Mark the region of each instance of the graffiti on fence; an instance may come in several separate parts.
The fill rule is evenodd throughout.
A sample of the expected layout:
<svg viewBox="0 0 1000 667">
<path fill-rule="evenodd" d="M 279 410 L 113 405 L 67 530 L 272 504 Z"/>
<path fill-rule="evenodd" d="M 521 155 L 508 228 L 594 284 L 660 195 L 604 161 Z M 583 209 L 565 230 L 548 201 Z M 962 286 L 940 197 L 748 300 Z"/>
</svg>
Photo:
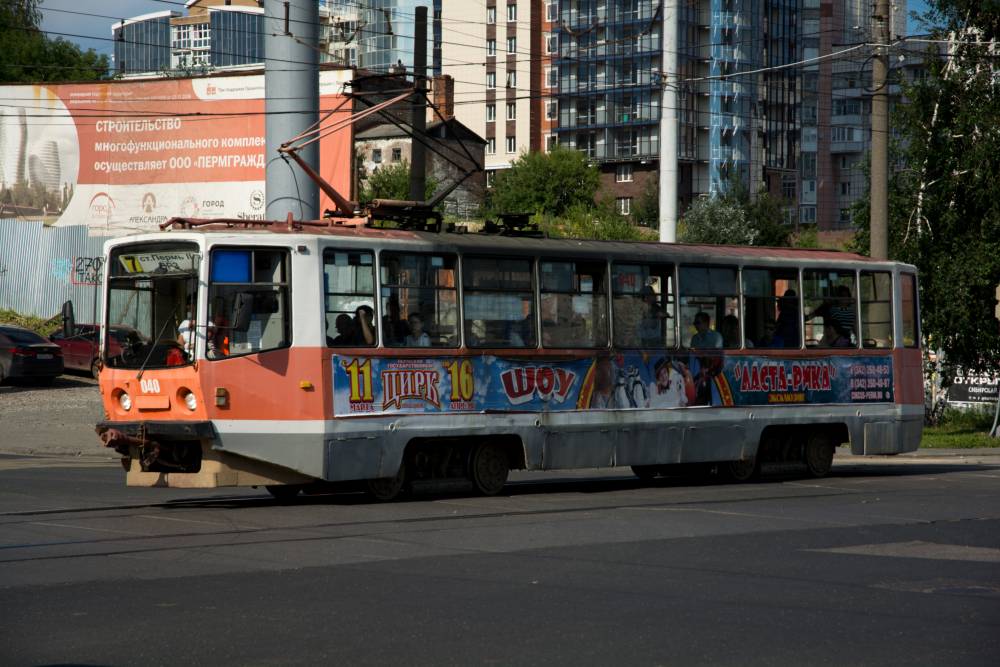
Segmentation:
<svg viewBox="0 0 1000 667">
<path fill-rule="evenodd" d="M 73 268 L 71 276 L 72 283 L 76 285 L 97 285 L 101 283 L 103 278 L 103 269 L 105 261 L 104 257 L 99 256 L 97 257 L 77 257 L 73 258 Z"/>
</svg>

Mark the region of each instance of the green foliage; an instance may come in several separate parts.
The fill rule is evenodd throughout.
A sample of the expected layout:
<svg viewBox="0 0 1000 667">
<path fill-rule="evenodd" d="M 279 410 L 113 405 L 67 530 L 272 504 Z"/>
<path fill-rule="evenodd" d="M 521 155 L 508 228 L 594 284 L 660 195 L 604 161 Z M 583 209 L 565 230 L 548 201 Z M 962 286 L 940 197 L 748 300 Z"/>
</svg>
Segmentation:
<svg viewBox="0 0 1000 667">
<path fill-rule="evenodd" d="M 562 217 L 539 215 L 534 216 L 534 221 L 538 223 L 541 230 L 551 237 L 605 240 L 621 240 L 648 241 L 657 240 L 656 232 L 633 224 L 628 218 L 617 213 L 612 202 L 603 201 L 597 205 L 577 204 L 568 209 Z"/>
<path fill-rule="evenodd" d="M 62 38 L 50 39 L 38 30 L 41 17 L 38 0 L 1 0 L 0 5 L 0 45 L 0 83 L 22 83 L 56 81 L 96 80 L 107 76 L 109 63 L 107 56 L 98 54 L 91 49 L 86 51 Z"/>
<path fill-rule="evenodd" d="M 729 183 L 726 193 L 715 197 L 703 197 L 696 200 L 684 215 L 678 227 L 678 240 L 688 243 L 772 246 L 786 246 L 790 244 L 791 229 L 784 221 L 783 208 L 780 200 L 763 191 L 755 197 L 751 197 L 745 187 L 736 179 Z"/>
<path fill-rule="evenodd" d="M 796 233 L 792 239 L 792 246 L 796 248 L 809 249 L 815 249 L 820 247 L 818 239 L 818 233 L 815 227 L 810 226 L 801 229 Z"/>
<path fill-rule="evenodd" d="M 921 446 L 928 448 L 961 448 L 1000 447 L 1000 439 L 993 438 L 988 435 L 993 423 L 994 415 L 994 405 L 988 405 L 980 408 L 965 410 L 950 408 L 945 410 L 938 425 L 933 427 L 925 427 Z"/>
<path fill-rule="evenodd" d="M 995 286 L 1000 283 L 1000 200 L 995 195 L 1000 176 L 1000 72 L 987 44 L 977 43 L 1000 36 L 1000 4 L 994 0 L 983 2 L 968 0 L 934 0 L 936 23 L 944 26 L 938 37 L 945 39 L 952 30 L 960 39 L 947 59 L 930 50 L 926 57 L 927 76 L 905 89 L 909 104 L 897 106 L 892 126 L 902 139 L 892 150 L 908 166 L 890 179 L 889 251 L 892 258 L 913 263 L 920 269 L 922 328 L 932 347 L 944 351 L 944 377 L 950 377 L 958 366 L 977 371 L 995 369 L 1000 363 L 1000 335 L 993 315 Z M 868 198 L 855 208 L 855 221 L 861 230 L 858 241 L 864 251 L 868 241 Z"/>
<path fill-rule="evenodd" d="M 11 324 L 29 329 L 47 337 L 56 332 L 61 326 L 61 318 L 57 315 L 47 320 L 39 317 L 28 315 L 23 315 L 15 311 L 6 309 L 0 309 L 0 323 Z"/>
<path fill-rule="evenodd" d="M 372 172 L 363 183 L 359 196 L 359 201 L 363 204 L 367 204 L 376 199 L 385 199 L 408 200 L 410 196 L 410 167 L 408 161 L 404 160 L 397 163 L 382 167 Z M 437 188 L 437 181 L 428 175 L 425 185 L 425 200 L 431 199 Z"/>
<path fill-rule="evenodd" d="M 587 205 L 592 203 L 599 184 L 599 173 L 582 152 L 561 147 L 557 145 L 549 152 L 528 152 L 515 159 L 510 169 L 500 170 L 496 173 L 496 179 L 488 200 L 488 213 L 494 216 L 504 213 L 537 213 L 553 216 L 561 216 L 576 205 Z"/>
<path fill-rule="evenodd" d="M 635 223 L 645 227 L 658 228 L 659 224 L 659 181 L 658 174 L 654 172 L 647 180 L 642 192 L 632 208 L 632 218 Z"/>
</svg>

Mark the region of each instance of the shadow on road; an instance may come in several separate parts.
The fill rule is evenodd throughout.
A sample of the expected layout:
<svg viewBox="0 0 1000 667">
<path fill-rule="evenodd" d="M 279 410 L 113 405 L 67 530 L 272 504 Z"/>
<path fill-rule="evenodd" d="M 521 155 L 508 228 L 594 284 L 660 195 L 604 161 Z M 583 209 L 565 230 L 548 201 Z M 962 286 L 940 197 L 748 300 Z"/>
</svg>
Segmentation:
<svg viewBox="0 0 1000 667">
<path fill-rule="evenodd" d="M 29 392 L 48 392 L 85 387 L 93 387 L 96 393 L 98 387 L 97 382 L 88 376 L 62 375 L 55 378 L 51 385 L 42 385 L 35 383 L 30 379 L 9 378 L 0 383 L 0 396 Z"/>
</svg>

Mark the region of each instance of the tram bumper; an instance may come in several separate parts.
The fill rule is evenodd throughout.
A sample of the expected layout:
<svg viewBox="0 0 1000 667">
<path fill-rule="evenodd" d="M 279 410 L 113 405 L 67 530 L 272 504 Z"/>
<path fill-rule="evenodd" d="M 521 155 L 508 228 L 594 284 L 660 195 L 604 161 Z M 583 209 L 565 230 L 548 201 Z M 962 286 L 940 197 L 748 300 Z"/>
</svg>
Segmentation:
<svg viewBox="0 0 1000 667">
<path fill-rule="evenodd" d="M 97 424 L 96 431 L 104 444 L 122 455 L 122 464 L 126 472 L 126 485 L 144 487 L 205 488 L 305 483 L 313 479 L 296 472 L 217 449 L 219 436 L 211 421 L 146 421 L 126 422 L 104 421 Z"/>
</svg>

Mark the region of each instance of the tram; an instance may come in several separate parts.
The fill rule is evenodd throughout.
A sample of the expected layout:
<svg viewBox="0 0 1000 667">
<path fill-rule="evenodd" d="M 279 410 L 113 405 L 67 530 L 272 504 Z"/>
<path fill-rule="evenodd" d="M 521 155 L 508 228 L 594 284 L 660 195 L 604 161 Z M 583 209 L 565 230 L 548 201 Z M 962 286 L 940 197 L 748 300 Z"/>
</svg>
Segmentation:
<svg viewBox="0 0 1000 667">
<path fill-rule="evenodd" d="M 916 268 L 835 251 L 547 239 L 530 235 L 389 229 L 321 223 L 172 220 L 164 231 L 108 241 L 101 331 L 127 331 L 126 344 L 103 341 L 100 387 L 106 418 L 96 426 L 103 443 L 121 453 L 128 486 L 201 488 L 263 485 L 278 498 L 339 482 L 363 484 L 377 499 L 390 500 L 420 482 L 463 479 L 483 495 L 500 493 L 512 469 L 543 470 L 628 466 L 643 480 L 669 473 L 681 464 L 711 464 L 743 480 L 769 465 L 795 465 L 815 476 L 829 473 L 835 447 L 847 442 L 853 455 L 892 455 L 918 448 L 924 414 Z"/>
</svg>

